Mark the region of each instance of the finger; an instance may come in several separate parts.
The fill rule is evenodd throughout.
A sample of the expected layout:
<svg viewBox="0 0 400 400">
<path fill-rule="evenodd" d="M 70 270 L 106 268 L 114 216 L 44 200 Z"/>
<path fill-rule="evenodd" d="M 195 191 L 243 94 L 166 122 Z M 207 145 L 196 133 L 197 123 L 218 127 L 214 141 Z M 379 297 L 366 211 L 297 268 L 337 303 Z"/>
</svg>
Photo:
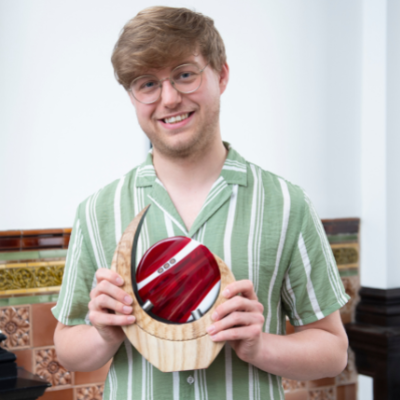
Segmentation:
<svg viewBox="0 0 400 400">
<path fill-rule="evenodd" d="M 219 332 L 214 335 L 210 335 L 210 339 L 215 342 L 226 341 L 249 340 L 254 340 L 258 338 L 261 333 L 261 327 L 258 325 L 249 325 L 251 326 L 237 327 Z"/>
<path fill-rule="evenodd" d="M 223 296 L 226 298 L 231 298 L 236 295 L 241 294 L 242 296 L 251 300 L 258 300 L 258 298 L 254 290 L 254 288 L 253 283 L 249 280 L 240 280 L 227 285 L 223 292 Z"/>
<path fill-rule="evenodd" d="M 262 313 L 264 308 L 262 304 L 257 301 L 244 298 L 240 296 L 236 296 L 233 298 L 228 300 L 217 307 L 212 315 L 212 320 L 215 321 L 219 320 L 223 318 L 227 315 L 235 311 L 254 312 Z"/>
<path fill-rule="evenodd" d="M 130 306 L 126 305 L 112 298 L 105 294 L 101 294 L 89 302 L 89 310 L 95 311 L 108 310 L 123 314 L 131 314 L 134 309 Z"/>
<path fill-rule="evenodd" d="M 136 321 L 134 315 L 125 316 L 127 315 L 119 315 L 113 314 L 97 311 L 89 311 L 89 320 L 93 326 L 122 326 L 129 325 Z"/>
<path fill-rule="evenodd" d="M 124 282 L 123 278 L 118 274 L 114 271 L 106 268 L 99 268 L 96 272 L 96 277 L 97 283 L 102 282 L 100 281 L 106 280 L 113 284 L 117 286 L 122 286 Z"/>
<path fill-rule="evenodd" d="M 132 297 L 130 296 L 123 290 L 107 280 L 103 280 L 97 284 L 95 288 L 91 291 L 90 296 L 92 300 L 101 295 L 101 294 L 105 294 L 110 297 L 115 299 L 118 301 L 127 305 L 131 305 L 133 301 Z"/>
<path fill-rule="evenodd" d="M 264 318 L 262 314 L 258 313 L 240 312 L 234 312 L 229 315 L 220 321 L 214 323 L 207 328 L 207 332 L 211 335 L 214 335 L 219 332 L 225 330 L 237 327 L 244 326 L 254 325 L 258 324 L 258 325 L 262 326 L 264 322 Z"/>
</svg>

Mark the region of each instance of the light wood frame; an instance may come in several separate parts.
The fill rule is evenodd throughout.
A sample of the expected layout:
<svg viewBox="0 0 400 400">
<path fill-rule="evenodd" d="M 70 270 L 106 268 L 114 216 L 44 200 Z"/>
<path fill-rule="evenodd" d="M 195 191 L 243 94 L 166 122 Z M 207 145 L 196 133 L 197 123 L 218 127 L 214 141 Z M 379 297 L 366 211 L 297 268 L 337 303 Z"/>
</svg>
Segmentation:
<svg viewBox="0 0 400 400">
<path fill-rule="evenodd" d="M 123 277 L 125 284 L 121 287 L 133 298 L 132 313 L 136 318 L 136 323 L 123 327 L 125 334 L 136 349 L 152 364 L 163 372 L 181 371 L 207 368 L 217 356 L 226 342 L 212 342 L 205 329 L 212 324 L 211 316 L 216 308 L 225 301 L 221 294 L 227 285 L 236 280 L 224 261 L 214 254 L 221 273 L 221 283 L 219 295 L 210 310 L 199 319 L 189 323 L 181 324 L 169 324 L 155 320 L 142 309 L 133 291 L 131 279 L 131 254 L 133 242 L 139 223 L 146 212 L 149 205 L 134 218 L 125 231 L 118 245 L 113 258 L 111 268 Z"/>
</svg>

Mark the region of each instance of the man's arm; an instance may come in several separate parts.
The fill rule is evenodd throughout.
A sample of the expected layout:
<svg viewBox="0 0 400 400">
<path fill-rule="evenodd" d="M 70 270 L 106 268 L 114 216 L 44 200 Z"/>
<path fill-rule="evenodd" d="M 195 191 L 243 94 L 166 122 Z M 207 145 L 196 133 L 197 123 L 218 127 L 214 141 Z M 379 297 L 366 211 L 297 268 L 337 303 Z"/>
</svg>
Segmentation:
<svg viewBox="0 0 400 400">
<path fill-rule="evenodd" d="M 91 300 L 89 304 L 89 319 L 92 325 L 85 325 L 67 326 L 59 322 L 55 330 L 54 339 L 58 358 L 61 364 L 70 371 L 90 371 L 98 369 L 108 362 L 119 348 L 125 337 L 121 326 L 132 324 L 135 320 L 134 316 L 130 315 L 132 311 L 132 298 L 118 286 L 123 285 L 123 280 L 116 272 L 106 269 L 99 269 L 96 273 L 97 284 L 90 294 Z M 118 316 L 114 312 L 124 314 Z"/>
<path fill-rule="evenodd" d="M 262 332 L 264 322 L 263 311 L 263 306 L 259 303 L 251 282 L 245 280 L 235 282 L 227 286 L 224 296 L 229 300 L 217 307 L 216 313 L 213 317 L 214 323 L 208 329 L 211 339 L 215 341 L 229 341 L 240 359 L 272 374 L 296 380 L 313 380 L 328 376 L 333 377 L 340 373 L 346 366 L 348 341 L 338 311 L 318 321 L 296 328 L 294 334 L 285 336 L 271 334 Z"/>
</svg>

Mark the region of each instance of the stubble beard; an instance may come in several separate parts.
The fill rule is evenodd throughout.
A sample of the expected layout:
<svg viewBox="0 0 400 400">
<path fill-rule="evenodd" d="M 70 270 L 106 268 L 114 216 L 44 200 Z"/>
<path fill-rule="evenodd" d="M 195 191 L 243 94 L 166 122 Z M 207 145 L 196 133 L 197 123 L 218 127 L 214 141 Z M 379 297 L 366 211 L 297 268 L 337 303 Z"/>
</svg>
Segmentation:
<svg viewBox="0 0 400 400">
<path fill-rule="evenodd" d="M 171 145 L 168 141 L 160 140 L 158 135 L 145 132 L 155 149 L 166 158 L 177 160 L 177 159 L 186 160 L 190 157 L 194 159 L 201 156 L 205 152 L 214 144 L 215 136 L 219 131 L 220 100 L 219 102 L 219 98 L 217 104 L 207 109 L 205 114 L 208 115 L 207 121 L 201 126 L 197 126 L 192 136 L 187 140 Z"/>
</svg>

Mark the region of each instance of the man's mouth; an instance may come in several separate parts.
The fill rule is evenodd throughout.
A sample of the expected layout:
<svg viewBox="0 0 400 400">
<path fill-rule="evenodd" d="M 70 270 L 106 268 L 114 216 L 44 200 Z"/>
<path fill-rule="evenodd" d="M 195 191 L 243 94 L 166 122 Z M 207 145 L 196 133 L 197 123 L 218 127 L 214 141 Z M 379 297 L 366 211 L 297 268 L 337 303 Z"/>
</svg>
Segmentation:
<svg viewBox="0 0 400 400">
<path fill-rule="evenodd" d="M 186 113 L 179 115 L 163 119 L 161 120 L 165 123 L 170 124 L 174 124 L 178 122 L 182 121 L 188 118 L 192 113 L 192 112 L 190 113 Z"/>
</svg>

